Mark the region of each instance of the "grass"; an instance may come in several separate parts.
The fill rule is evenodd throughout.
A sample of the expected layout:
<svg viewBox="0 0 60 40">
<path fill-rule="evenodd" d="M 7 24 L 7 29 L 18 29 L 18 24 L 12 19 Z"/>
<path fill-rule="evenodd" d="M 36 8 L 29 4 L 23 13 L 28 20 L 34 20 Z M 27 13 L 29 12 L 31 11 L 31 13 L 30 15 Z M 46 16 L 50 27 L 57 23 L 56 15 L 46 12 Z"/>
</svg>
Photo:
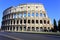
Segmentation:
<svg viewBox="0 0 60 40">
<path fill-rule="evenodd" d="M 54 35 L 59 35 L 60 37 L 60 32 L 38 32 L 28 31 L 30 32 L 26 31 L 21 32 L 23 33 L 27 33 L 36 34 L 43 34 Z"/>
<path fill-rule="evenodd" d="M 17 31 L 11 31 L 13 32 L 20 33 L 24 33 L 35 34 L 45 34 L 52 35 L 56 35 L 60 36 L 60 32 L 42 32 L 30 31 L 21 31 L 15 32 Z"/>
</svg>

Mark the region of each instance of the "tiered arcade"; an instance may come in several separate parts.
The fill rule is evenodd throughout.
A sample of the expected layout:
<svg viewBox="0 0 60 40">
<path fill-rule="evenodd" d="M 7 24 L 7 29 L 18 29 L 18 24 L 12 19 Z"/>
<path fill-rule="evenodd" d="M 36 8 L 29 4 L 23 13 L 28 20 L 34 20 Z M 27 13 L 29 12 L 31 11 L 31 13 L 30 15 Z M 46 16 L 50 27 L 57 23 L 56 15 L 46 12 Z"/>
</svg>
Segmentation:
<svg viewBox="0 0 60 40">
<path fill-rule="evenodd" d="M 10 7 L 5 10 L 4 10 L 3 14 L 2 23 L 2 28 L 1 26 L 2 30 L 9 31 L 19 31 L 17 32 L 22 31 L 37 31 L 41 32 L 39 31 L 50 30 L 52 27 L 53 29 L 53 27 L 50 20 L 47 15 L 43 5 L 41 4 L 22 4 L 15 7 L 15 6 Z"/>
</svg>

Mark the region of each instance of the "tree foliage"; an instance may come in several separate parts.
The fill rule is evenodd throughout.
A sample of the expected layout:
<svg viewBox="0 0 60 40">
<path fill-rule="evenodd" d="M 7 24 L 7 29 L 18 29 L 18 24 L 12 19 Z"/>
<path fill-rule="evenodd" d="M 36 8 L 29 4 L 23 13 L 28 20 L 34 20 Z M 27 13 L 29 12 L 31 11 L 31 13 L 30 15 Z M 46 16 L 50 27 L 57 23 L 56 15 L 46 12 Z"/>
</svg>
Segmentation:
<svg viewBox="0 0 60 40">
<path fill-rule="evenodd" d="M 58 22 L 58 29 L 60 33 L 60 19 Z"/>
<path fill-rule="evenodd" d="M 54 32 L 57 32 L 57 26 L 55 18 L 54 21 Z"/>
</svg>

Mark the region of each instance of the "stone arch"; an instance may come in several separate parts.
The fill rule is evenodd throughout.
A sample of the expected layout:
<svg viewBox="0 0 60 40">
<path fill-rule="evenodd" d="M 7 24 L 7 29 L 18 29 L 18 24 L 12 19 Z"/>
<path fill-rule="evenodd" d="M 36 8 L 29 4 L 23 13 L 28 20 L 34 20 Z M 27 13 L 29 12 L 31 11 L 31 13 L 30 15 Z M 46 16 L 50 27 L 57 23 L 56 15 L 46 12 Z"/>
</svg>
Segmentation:
<svg viewBox="0 0 60 40">
<path fill-rule="evenodd" d="M 51 22 L 48 20 L 47 23 L 48 24 Z"/>
<path fill-rule="evenodd" d="M 20 26 L 20 30 L 22 31 L 22 26 Z"/>
<path fill-rule="evenodd" d="M 27 31 L 30 31 L 30 27 L 28 27 Z"/>
<path fill-rule="evenodd" d="M 15 28 L 13 25 L 13 30 L 14 32 Z"/>
<path fill-rule="evenodd" d="M 39 27 L 36 27 L 36 31 L 39 31 Z"/>
<path fill-rule="evenodd" d="M 47 31 L 47 27 L 44 27 L 44 31 L 46 32 Z"/>
<path fill-rule="evenodd" d="M 35 29 L 36 28 L 32 27 L 32 31 L 35 31 Z"/>
<path fill-rule="evenodd" d="M 24 31 L 26 31 L 26 26 L 24 26 Z"/>
<path fill-rule="evenodd" d="M 40 31 L 43 31 L 43 27 L 40 27 Z"/>
</svg>

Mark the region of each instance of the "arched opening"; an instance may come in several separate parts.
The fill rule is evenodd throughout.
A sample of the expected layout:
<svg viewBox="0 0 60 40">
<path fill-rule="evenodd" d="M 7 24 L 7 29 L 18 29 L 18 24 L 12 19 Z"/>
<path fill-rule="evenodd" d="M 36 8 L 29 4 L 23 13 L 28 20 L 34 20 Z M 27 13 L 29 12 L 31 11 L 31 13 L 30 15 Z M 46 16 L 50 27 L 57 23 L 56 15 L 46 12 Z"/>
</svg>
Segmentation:
<svg viewBox="0 0 60 40">
<path fill-rule="evenodd" d="M 28 20 L 28 23 L 30 23 L 30 20 Z"/>
<path fill-rule="evenodd" d="M 37 25 L 38 24 L 38 20 L 36 20 Z"/>
<path fill-rule="evenodd" d="M 39 30 L 39 28 L 37 26 L 36 29 L 37 33 Z"/>
<path fill-rule="evenodd" d="M 27 14 L 26 15 L 26 11 L 23 15 L 24 15 L 25 18 Z"/>
<path fill-rule="evenodd" d="M 20 26 L 20 31 L 22 31 L 22 26 Z"/>
<path fill-rule="evenodd" d="M 45 26 L 44 29 L 45 33 L 47 30 L 47 28 Z"/>
<path fill-rule="evenodd" d="M 46 20 L 44 20 L 44 24 L 46 24 Z"/>
<path fill-rule="evenodd" d="M 15 21 L 14 19 L 14 23 L 15 25 Z"/>
<path fill-rule="evenodd" d="M 19 22 L 19 20 L 17 20 L 17 25 Z"/>
<path fill-rule="evenodd" d="M 49 24 L 49 21 L 47 21 L 47 24 Z"/>
<path fill-rule="evenodd" d="M 30 31 L 30 27 L 28 27 L 27 31 Z"/>
<path fill-rule="evenodd" d="M 36 28 L 32 27 L 32 31 L 35 31 L 35 29 Z"/>
<path fill-rule="evenodd" d="M 44 14 L 40 13 L 40 17 L 44 16 L 42 15 Z"/>
<path fill-rule="evenodd" d="M 44 17 L 46 17 L 46 14 L 44 14 Z"/>
<path fill-rule="evenodd" d="M 40 27 L 40 31 L 43 31 L 43 27 Z"/>
<path fill-rule="evenodd" d="M 50 26 L 49 28 L 48 26 L 48 31 L 51 32 Z"/>
<path fill-rule="evenodd" d="M 32 23 L 34 23 L 34 20 L 32 20 Z"/>
<path fill-rule="evenodd" d="M 26 26 L 24 26 L 24 31 L 26 31 Z"/>
<path fill-rule="evenodd" d="M 9 26 L 7 27 L 8 29 L 9 31 Z"/>
<path fill-rule="evenodd" d="M 42 24 L 42 20 L 40 20 L 41 25 Z"/>
<path fill-rule="evenodd" d="M 36 13 L 36 17 L 40 16 L 38 15 L 40 14 Z"/>
<path fill-rule="evenodd" d="M 24 24 L 26 24 L 26 19 L 24 19 Z"/>
<path fill-rule="evenodd" d="M 20 21 L 20 24 L 22 24 L 22 18 Z"/>
<path fill-rule="evenodd" d="M 32 17 L 34 17 L 34 13 L 32 13 Z"/>
<path fill-rule="evenodd" d="M 28 13 L 28 17 L 32 16 L 30 15 L 32 14 Z"/>
</svg>

